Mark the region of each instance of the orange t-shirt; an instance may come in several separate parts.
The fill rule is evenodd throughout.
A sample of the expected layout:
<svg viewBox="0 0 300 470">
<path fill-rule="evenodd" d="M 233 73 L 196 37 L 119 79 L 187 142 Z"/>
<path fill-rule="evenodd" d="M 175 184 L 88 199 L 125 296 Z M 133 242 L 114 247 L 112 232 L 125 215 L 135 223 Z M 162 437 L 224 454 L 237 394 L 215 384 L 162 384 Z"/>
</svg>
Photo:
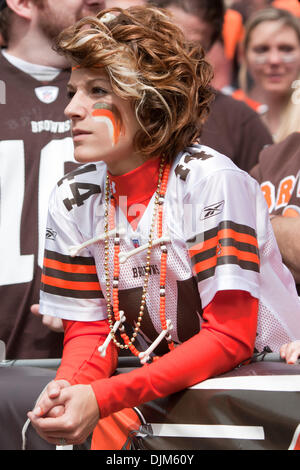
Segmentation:
<svg viewBox="0 0 300 470">
<path fill-rule="evenodd" d="M 248 97 L 245 92 L 241 89 L 237 89 L 233 91 L 231 95 L 234 99 L 245 102 L 246 104 L 259 114 L 264 114 L 262 113 L 266 112 L 267 106 Z"/>
<path fill-rule="evenodd" d="M 242 15 L 238 12 L 231 9 L 227 9 L 225 13 L 224 19 L 223 30 L 223 36 L 225 52 L 227 59 L 233 60 L 237 46 L 242 40 L 244 35 L 244 29 Z"/>
<path fill-rule="evenodd" d="M 283 9 L 285 9 L 289 11 L 294 15 L 298 17 L 300 17 L 300 5 L 299 0 L 274 0 L 271 5 L 276 8 Z"/>
</svg>

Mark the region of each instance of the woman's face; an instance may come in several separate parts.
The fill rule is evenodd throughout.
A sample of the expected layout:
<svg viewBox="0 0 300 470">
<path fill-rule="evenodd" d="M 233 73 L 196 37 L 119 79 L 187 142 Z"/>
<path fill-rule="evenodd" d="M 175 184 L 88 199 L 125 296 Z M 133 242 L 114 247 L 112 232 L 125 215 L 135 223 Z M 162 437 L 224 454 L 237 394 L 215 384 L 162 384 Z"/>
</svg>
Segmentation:
<svg viewBox="0 0 300 470">
<path fill-rule="evenodd" d="M 112 90 L 110 82 L 107 76 L 97 70 L 81 68 L 75 68 L 72 72 L 68 86 L 68 90 L 71 100 L 65 111 L 66 116 L 71 120 L 75 159 L 82 163 L 104 161 L 112 174 L 123 174 L 139 166 L 144 160 L 133 150 L 133 140 L 136 133 L 140 128 L 130 102 L 123 99 L 116 95 Z"/>
<path fill-rule="evenodd" d="M 256 85 L 265 92 L 272 92 L 280 94 L 287 94 L 292 91 L 291 84 L 297 79 L 300 72 L 300 43 L 297 35 L 294 29 L 289 26 L 283 26 L 279 21 L 265 21 L 254 28 L 251 33 L 246 54 L 247 65 L 250 73 Z"/>
</svg>

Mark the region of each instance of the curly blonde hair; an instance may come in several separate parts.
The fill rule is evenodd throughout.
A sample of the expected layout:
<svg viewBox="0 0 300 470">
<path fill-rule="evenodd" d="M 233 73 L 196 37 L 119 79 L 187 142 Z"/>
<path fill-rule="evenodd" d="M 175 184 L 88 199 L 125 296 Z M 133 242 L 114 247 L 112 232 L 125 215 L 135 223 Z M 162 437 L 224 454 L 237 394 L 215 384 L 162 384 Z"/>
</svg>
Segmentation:
<svg viewBox="0 0 300 470">
<path fill-rule="evenodd" d="M 69 58 L 73 64 L 85 68 L 93 68 L 100 67 L 109 76 L 113 91 L 124 99 L 131 100 L 136 117 L 141 127 L 135 137 L 135 148 L 146 158 L 164 154 L 169 159 L 174 158 L 177 153 L 197 139 L 201 133 L 201 129 L 209 110 L 209 106 L 214 94 L 210 85 L 213 74 L 211 66 L 205 61 L 203 50 L 186 42 L 182 32 L 171 20 L 166 11 L 153 7 L 137 7 L 125 9 L 114 8 L 100 12 L 96 17 L 86 17 L 64 31 L 59 35 L 56 50 Z"/>
</svg>

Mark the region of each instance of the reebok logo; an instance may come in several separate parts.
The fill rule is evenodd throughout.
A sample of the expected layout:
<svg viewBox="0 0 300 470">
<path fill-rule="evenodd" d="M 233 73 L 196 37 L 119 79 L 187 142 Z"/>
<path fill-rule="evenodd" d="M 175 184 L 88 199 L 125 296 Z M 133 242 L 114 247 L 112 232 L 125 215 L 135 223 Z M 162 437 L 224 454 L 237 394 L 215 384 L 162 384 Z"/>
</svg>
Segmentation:
<svg viewBox="0 0 300 470">
<path fill-rule="evenodd" d="M 201 214 L 201 220 L 208 219 L 206 218 L 212 217 L 219 214 L 223 211 L 224 201 L 220 201 L 220 202 L 212 204 L 208 206 L 204 207 L 204 208 Z"/>
<path fill-rule="evenodd" d="M 46 228 L 46 238 L 48 239 L 55 240 L 57 235 L 57 232 L 50 228 Z"/>
</svg>

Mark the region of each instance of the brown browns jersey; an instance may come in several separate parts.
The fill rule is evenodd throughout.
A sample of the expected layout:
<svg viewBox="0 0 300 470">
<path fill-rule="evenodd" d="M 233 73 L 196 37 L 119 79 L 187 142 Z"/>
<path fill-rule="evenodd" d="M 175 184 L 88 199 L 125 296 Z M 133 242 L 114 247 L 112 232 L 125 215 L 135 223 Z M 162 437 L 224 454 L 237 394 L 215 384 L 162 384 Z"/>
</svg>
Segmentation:
<svg viewBox="0 0 300 470">
<path fill-rule="evenodd" d="M 300 216 L 300 133 L 296 132 L 291 134 L 283 141 L 277 144 L 272 145 L 263 150 L 260 155 L 258 164 L 251 170 L 251 174 L 260 184 L 269 208 L 269 213 L 273 215 L 281 215 L 289 217 L 296 217 Z M 300 286 L 298 283 L 297 288 L 298 293 L 300 294 Z"/>
<path fill-rule="evenodd" d="M 0 138 L 0 239 L 1 262 L 0 277 L 0 339 L 6 342 L 8 359 L 59 357 L 62 349 L 62 335 L 51 331 L 43 325 L 41 319 L 34 316 L 30 311 L 30 306 L 34 303 L 38 303 L 44 238 L 49 194 L 52 188 L 65 172 L 74 168 L 73 145 L 70 135 L 70 124 L 64 115 L 64 109 L 67 104 L 66 86 L 69 76 L 69 71 L 62 71 L 55 79 L 48 83 L 40 82 L 13 66 L 0 53 L 1 113 Z"/>
<path fill-rule="evenodd" d="M 211 110 L 207 120 L 204 124 L 200 142 L 204 145 L 211 147 L 230 158 L 239 168 L 249 172 L 258 161 L 258 156 L 260 152 L 265 146 L 273 143 L 272 137 L 265 125 L 263 124 L 259 115 L 252 109 L 244 103 L 222 93 L 217 91 L 215 100 L 211 106 Z"/>
<path fill-rule="evenodd" d="M 272 145 L 263 150 L 260 155 L 258 164 L 251 170 L 251 174 L 260 184 L 269 208 L 270 214 L 279 215 L 287 215 L 286 212 L 290 205 L 300 208 L 299 176 L 300 164 L 300 133 L 296 132 L 290 135 L 283 141 L 277 144 Z"/>
</svg>

